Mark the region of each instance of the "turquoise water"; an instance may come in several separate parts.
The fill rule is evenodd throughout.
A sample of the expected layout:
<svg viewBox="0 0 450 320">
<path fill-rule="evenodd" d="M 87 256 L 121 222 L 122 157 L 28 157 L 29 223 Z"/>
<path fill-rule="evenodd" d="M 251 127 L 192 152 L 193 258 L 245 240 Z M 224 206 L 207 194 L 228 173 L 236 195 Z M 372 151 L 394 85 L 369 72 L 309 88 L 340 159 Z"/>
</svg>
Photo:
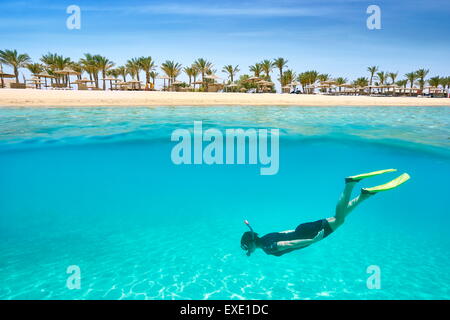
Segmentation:
<svg viewBox="0 0 450 320">
<path fill-rule="evenodd" d="M 389 107 L 385 108 L 223 107 L 163 107 L 159 108 L 4 108 L 0 111 L 0 299 L 450 299 L 450 253 L 448 182 L 450 175 L 450 108 Z M 295 228 L 298 224 L 331 216 L 347 175 L 392 167 L 411 174 L 411 181 L 397 189 L 371 198 L 352 213 L 343 227 L 323 241 L 310 247 L 278 258 L 257 252 L 248 259 L 239 247 L 240 236 L 246 229 L 242 221 L 247 218 L 259 234 Z M 273 176 L 261 176 L 256 165 L 225 166 L 175 166 L 170 159 L 171 148 L 170 135 L 175 128 L 192 128 L 194 120 L 202 120 L 205 128 L 280 128 L 280 172 Z M 81 269 L 81 289 L 68 290 L 66 268 L 75 264 Z M 366 269 L 372 265 L 380 266 L 381 289 L 368 289 Z M 373 186 L 394 178 L 395 173 L 366 180 L 361 186 Z"/>
</svg>

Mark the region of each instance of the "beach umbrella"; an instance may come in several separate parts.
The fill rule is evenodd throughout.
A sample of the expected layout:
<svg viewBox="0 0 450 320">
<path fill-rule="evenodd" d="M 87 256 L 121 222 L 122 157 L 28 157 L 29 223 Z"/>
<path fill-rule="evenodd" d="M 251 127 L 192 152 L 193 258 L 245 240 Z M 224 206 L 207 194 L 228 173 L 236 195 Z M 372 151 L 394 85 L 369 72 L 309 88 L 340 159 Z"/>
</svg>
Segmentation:
<svg viewBox="0 0 450 320">
<path fill-rule="evenodd" d="M 36 87 L 36 90 L 41 83 L 42 85 L 42 81 L 39 78 L 35 77 L 32 78 L 24 81 L 28 82 L 32 82 Z"/>
<path fill-rule="evenodd" d="M 15 78 L 15 75 L 4 73 L 4 72 L 0 70 L 1 85 L 2 89 L 5 85 L 4 84 L 4 78 Z"/>
<path fill-rule="evenodd" d="M 337 84 L 337 82 L 333 80 L 329 80 L 325 81 L 321 81 L 321 84 L 328 85 L 333 85 Z"/>
<path fill-rule="evenodd" d="M 141 82 L 142 81 L 135 80 L 133 79 L 125 83 L 130 84 L 131 84 L 133 90 L 134 88 L 135 90 L 135 84 L 139 84 L 140 86 Z"/>
<path fill-rule="evenodd" d="M 224 86 L 227 88 L 233 88 L 238 87 L 238 85 L 234 83 L 231 83 Z"/>
<path fill-rule="evenodd" d="M 82 79 L 80 79 L 73 82 L 76 83 L 82 83 L 95 82 L 95 80 L 92 80 L 84 78 Z"/>
<path fill-rule="evenodd" d="M 111 77 L 107 77 L 99 80 L 106 81 L 110 81 L 110 90 L 112 90 L 112 82 L 114 81 L 116 82 L 121 81 L 119 79 Z"/>
<path fill-rule="evenodd" d="M 52 75 L 50 75 L 47 71 L 43 71 L 45 72 L 42 72 L 36 75 L 36 76 L 40 78 L 44 78 L 45 83 L 45 87 L 47 87 L 47 78 L 55 79 L 57 77 Z"/>
<path fill-rule="evenodd" d="M 68 87 L 70 87 L 70 75 L 78 75 L 82 74 L 67 67 L 62 70 L 60 70 L 54 71 L 54 73 L 63 75 L 67 75 L 68 77 Z"/>
<path fill-rule="evenodd" d="M 87 83 L 94 83 L 95 81 L 96 80 L 92 80 L 84 78 L 82 79 L 78 79 L 75 81 L 73 82 L 78 85 L 79 84 L 86 84 L 87 87 Z"/>
<path fill-rule="evenodd" d="M 167 88 L 166 87 L 166 80 L 170 80 L 170 77 L 168 76 L 158 76 L 157 79 L 162 79 L 164 80 L 163 89 Z"/>
<path fill-rule="evenodd" d="M 203 78 L 208 79 L 216 80 L 221 79 L 220 77 L 214 74 L 210 75 L 207 75 Z"/>
</svg>

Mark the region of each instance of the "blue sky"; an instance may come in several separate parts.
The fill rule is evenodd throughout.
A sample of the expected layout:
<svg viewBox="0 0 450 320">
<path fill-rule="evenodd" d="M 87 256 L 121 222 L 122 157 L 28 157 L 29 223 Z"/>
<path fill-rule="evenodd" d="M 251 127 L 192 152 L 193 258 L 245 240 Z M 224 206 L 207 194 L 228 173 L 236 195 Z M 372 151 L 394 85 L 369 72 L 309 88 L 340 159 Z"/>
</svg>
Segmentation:
<svg viewBox="0 0 450 320">
<path fill-rule="evenodd" d="M 85 53 L 103 54 L 118 64 L 124 64 L 128 58 L 151 55 L 159 65 L 169 58 L 188 66 L 197 58 L 202 57 L 212 61 L 220 76 L 226 77 L 221 71 L 225 64 L 239 64 L 242 73 L 248 73 L 248 66 L 263 59 L 281 57 L 289 60 L 288 67 L 298 72 L 314 69 L 335 77 L 342 76 L 353 79 L 359 76 L 367 76 L 367 65 L 378 65 L 384 71 L 398 71 L 400 75 L 423 67 L 430 69 L 430 75 L 450 75 L 450 42 L 448 38 L 450 27 L 450 0 L 386 0 L 376 1 L 354 0 L 233 0 L 213 1 L 198 0 L 170 1 L 106 0 L 92 1 L 81 0 L 59 1 L 10 1 L 0 0 L 0 49 L 14 49 L 28 53 L 36 62 L 43 53 L 56 52 L 77 60 Z M 82 9 L 81 30 L 70 30 L 66 28 L 66 8 L 74 3 Z M 366 8 L 373 4 L 381 7 L 382 30 L 368 30 L 366 26 Z"/>
</svg>

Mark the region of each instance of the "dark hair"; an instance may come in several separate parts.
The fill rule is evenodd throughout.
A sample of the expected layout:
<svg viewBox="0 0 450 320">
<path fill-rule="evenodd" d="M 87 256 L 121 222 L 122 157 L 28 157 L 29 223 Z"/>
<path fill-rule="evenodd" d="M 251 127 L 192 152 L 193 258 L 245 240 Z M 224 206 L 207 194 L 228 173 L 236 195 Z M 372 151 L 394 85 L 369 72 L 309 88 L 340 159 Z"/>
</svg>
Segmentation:
<svg viewBox="0 0 450 320">
<path fill-rule="evenodd" d="M 245 231 L 241 238 L 241 248 L 244 250 L 248 250 L 249 248 L 250 243 L 255 242 L 258 238 L 258 234 L 254 232 L 250 231 L 247 231 L 246 233 Z"/>
</svg>

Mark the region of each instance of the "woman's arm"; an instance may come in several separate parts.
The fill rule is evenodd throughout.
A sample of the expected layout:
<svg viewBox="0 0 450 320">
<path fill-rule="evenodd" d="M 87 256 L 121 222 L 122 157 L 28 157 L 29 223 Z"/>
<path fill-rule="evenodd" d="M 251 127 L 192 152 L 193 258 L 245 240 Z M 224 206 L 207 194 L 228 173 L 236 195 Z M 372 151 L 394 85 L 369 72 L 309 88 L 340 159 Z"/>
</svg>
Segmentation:
<svg viewBox="0 0 450 320">
<path fill-rule="evenodd" d="M 313 239 L 303 239 L 287 241 L 281 241 L 277 242 L 277 246 L 278 250 L 283 251 L 281 250 L 292 249 L 303 248 L 323 239 L 324 231 L 325 230 L 321 230 Z"/>
</svg>

